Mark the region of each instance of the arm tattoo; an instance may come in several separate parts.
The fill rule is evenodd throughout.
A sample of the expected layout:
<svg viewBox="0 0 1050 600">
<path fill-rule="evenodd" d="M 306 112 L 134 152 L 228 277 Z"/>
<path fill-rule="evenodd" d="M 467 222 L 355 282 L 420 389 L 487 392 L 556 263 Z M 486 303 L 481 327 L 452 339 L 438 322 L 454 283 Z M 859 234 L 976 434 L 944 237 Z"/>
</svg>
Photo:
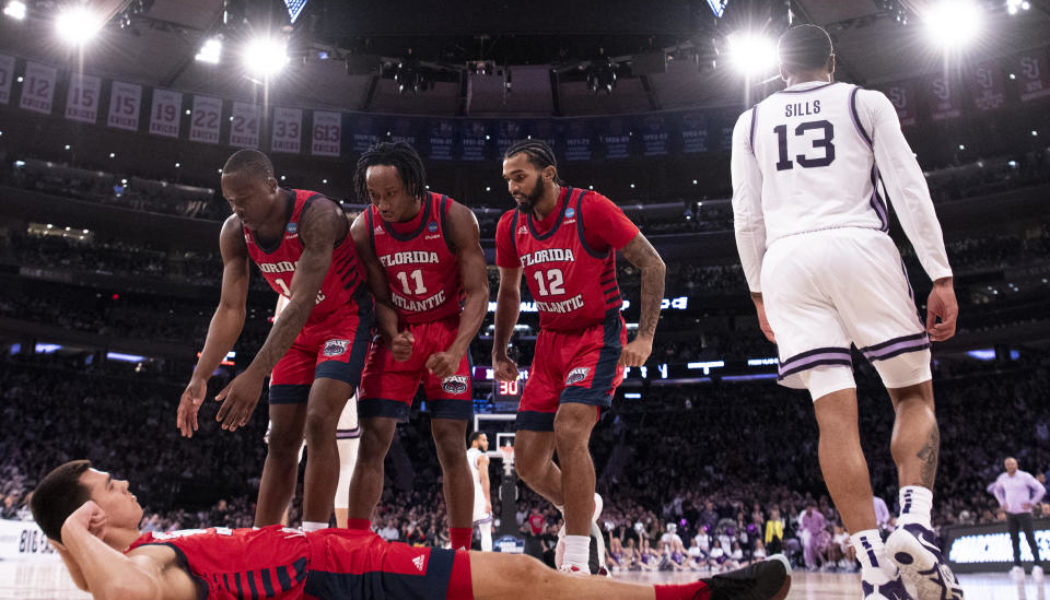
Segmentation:
<svg viewBox="0 0 1050 600">
<path fill-rule="evenodd" d="M 664 295 L 666 266 L 656 250 L 640 232 L 622 250 L 624 257 L 641 271 L 641 299 L 638 334 L 651 338 L 655 335 L 660 315 L 661 303 Z"/>
<path fill-rule="evenodd" d="M 921 462 L 921 475 L 922 485 L 932 491 L 936 475 L 939 453 L 939 447 L 940 441 L 938 425 L 934 422 L 930 431 L 929 437 L 924 445 L 917 455 Z"/>
</svg>

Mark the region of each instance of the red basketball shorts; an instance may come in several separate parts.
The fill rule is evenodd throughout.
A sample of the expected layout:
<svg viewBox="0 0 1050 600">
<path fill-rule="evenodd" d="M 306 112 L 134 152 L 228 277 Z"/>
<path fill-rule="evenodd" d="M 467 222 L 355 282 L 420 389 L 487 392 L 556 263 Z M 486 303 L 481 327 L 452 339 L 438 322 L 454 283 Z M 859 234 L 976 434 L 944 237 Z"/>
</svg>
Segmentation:
<svg viewBox="0 0 1050 600">
<path fill-rule="evenodd" d="M 311 319 L 303 328 L 290 348 L 274 367 L 270 378 L 269 399 L 270 404 L 288 404 L 303 403 L 307 401 L 311 384 L 318 378 L 330 378 L 345 382 L 355 387 L 359 384 L 373 321 L 372 306 L 351 306 L 336 311 L 315 322 Z"/>
<path fill-rule="evenodd" d="M 359 418 L 385 417 L 406 421 L 412 402 L 421 384 L 432 418 L 469 419 L 473 415 L 472 380 L 469 353 L 464 355 L 455 374 L 442 379 L 430 374 L 424 365 L 432 354 L 445 351 L 454 341 L 458 332 L 459 314 L 440 320 L 406 325 L 404 329 L 412 334 L 415 339 L 411 357 L 405 362 L 395 361 L 388 346 L 376 340 L 367 355 L 359 393 L 358 412 Z"/>
<path fill-rule="evenodd" d="M 333 598 L 429 598 L 451 600 L 472 600 L 473 596 L 468 552 L 416 547 L 398 543 L 388 543 L 373 532 L 338 529 L 327 529 L 308 534 L 310 549 L 309 571 L 304 590 L 306 598 L 326 599 Z"/>
<path fill-rule="evenodd" d="M 554 417 L 561 402 L 572 402 L 604 407 L 611 406 L 613 393 L 624 377 L 624 369 L 619 363 L 621 351 L 626 342 L 626 327 L 619 311 L 608 314 L 603 322 L 580 330 L 566 331 L 541 330 L 537 338 L 533 363 L 520 400 L 515 427 L 520 430 L 553 431 Z"/>
</svg>

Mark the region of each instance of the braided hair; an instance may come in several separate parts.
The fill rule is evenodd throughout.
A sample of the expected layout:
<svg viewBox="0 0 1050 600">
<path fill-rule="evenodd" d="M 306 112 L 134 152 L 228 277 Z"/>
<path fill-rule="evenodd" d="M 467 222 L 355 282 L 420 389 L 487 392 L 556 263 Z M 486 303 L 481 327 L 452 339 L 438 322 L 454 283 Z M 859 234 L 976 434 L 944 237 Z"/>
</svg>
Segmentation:
<svg viewBox="0 0 1050 600">
<path fill-rule="evenodd" d="M 410 196 L 424 200 L 426 193 L 426 178 L 425 169 L 421 158 L 415 149 L 407 143 L 402 141 L 382 142 L 374 145 L 361 155 L 357 162 L 354 177 L 354 185 L 359 201 L 371 204 L 371 200 L 367 187 L 366 175 L 369 167 L 383 165 L 395 167 L 401 180 Z"/>
<path fill-rule="evenodd" d="M 526 139 L 513 143 L 505 152 L 503 158 L 506 160 L 518 154 L 522 153 L 526 154 L 530 163 L 541 170 L 551 165 L 557 169 L 557 162 L 554 152 L 549 145 L 540 140 Z M 565 185 L 556 172 L 553 181 L 560 185 Z"/>
</svg>

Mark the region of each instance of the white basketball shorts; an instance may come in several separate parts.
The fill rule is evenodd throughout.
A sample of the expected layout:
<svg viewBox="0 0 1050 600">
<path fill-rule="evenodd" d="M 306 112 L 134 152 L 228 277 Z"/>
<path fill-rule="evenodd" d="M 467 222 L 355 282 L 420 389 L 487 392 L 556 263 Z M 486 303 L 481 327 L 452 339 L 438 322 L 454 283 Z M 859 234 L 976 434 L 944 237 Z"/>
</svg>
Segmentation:
<svg viewBox="0 0 1050 600">
<path fill-rule="evenodd" d="M 850 345 L 854 344 L 875 367 L 887 388 L 900 388 L 930 380 L 930 343 L 923 323 L 919 320 L 913 295 L 898 251 L 891 238 L 881 231 L 861 228 L 840 228 L 785 237 L 774 242 L 765 253 L 761 273 L 761 285 L 767 317 L 777 341 L 780 362 L 779 382 L 788 387 L 809 389 L 814 400 L 831 392 L 854 386 Z"/>
</svg>

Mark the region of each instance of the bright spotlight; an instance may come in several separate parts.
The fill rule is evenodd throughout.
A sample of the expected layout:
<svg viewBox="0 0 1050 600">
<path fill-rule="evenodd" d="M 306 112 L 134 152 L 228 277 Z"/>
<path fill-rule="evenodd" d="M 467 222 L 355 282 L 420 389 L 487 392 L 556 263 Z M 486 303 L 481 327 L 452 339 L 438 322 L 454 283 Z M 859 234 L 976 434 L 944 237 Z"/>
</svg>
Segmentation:
<svg viewBox="0 0 1050 600">
<path fill-rule="evenodd" d="M 982 18 L 981 9 L 977 4 L 969 0 L 942 0 L 929 8 L 925 15 L 926 26 L 929 34 L 934 43 L 946 49 L 958 48 L 972 41 L 980 31 Z"/>
<path fill-rule="evenodd" d="M 747 33 L 736 33 L 728 35 L 728 43 L 730 59 L 738 71 L 749 77 L 761 75 L 774 69 L 778 62 L 776 43 L 770 38 L 759 34 Z"/>
<path fill-rule="evenodd" d="M 222 42 L 218 37 L 214 37 L 207 40 L 196 55 L 196 60 L 213 64 L 219 64 L 222 50 Z"/>
<path fill-rule="evenodd" d="M 289 61 L 286 51 L 286 45 L 284 41 L 267 38 L 262 38 L 254 41 L 247 46 L 244 56 L 245 66 L 250 73 L 259 76 L 273 75 L 279 72 Z"/>
<path fill-rule="evenodd" d="M 3 14 L 17 20 L 23 20 L 26 18 L 27 8 L 24 2 L 17 0 L 12 0 L 7 2 L 3 11 Z"/>
<path fill-rule="evenodd" d="M 86 6 L 73 6 L 59 13 L 55 20 L 56 30 L 60 37 L 69 44 L 82 45 L 94 37 L 104 24 L 100 16 L 92 11 Z"/>
</svg>

